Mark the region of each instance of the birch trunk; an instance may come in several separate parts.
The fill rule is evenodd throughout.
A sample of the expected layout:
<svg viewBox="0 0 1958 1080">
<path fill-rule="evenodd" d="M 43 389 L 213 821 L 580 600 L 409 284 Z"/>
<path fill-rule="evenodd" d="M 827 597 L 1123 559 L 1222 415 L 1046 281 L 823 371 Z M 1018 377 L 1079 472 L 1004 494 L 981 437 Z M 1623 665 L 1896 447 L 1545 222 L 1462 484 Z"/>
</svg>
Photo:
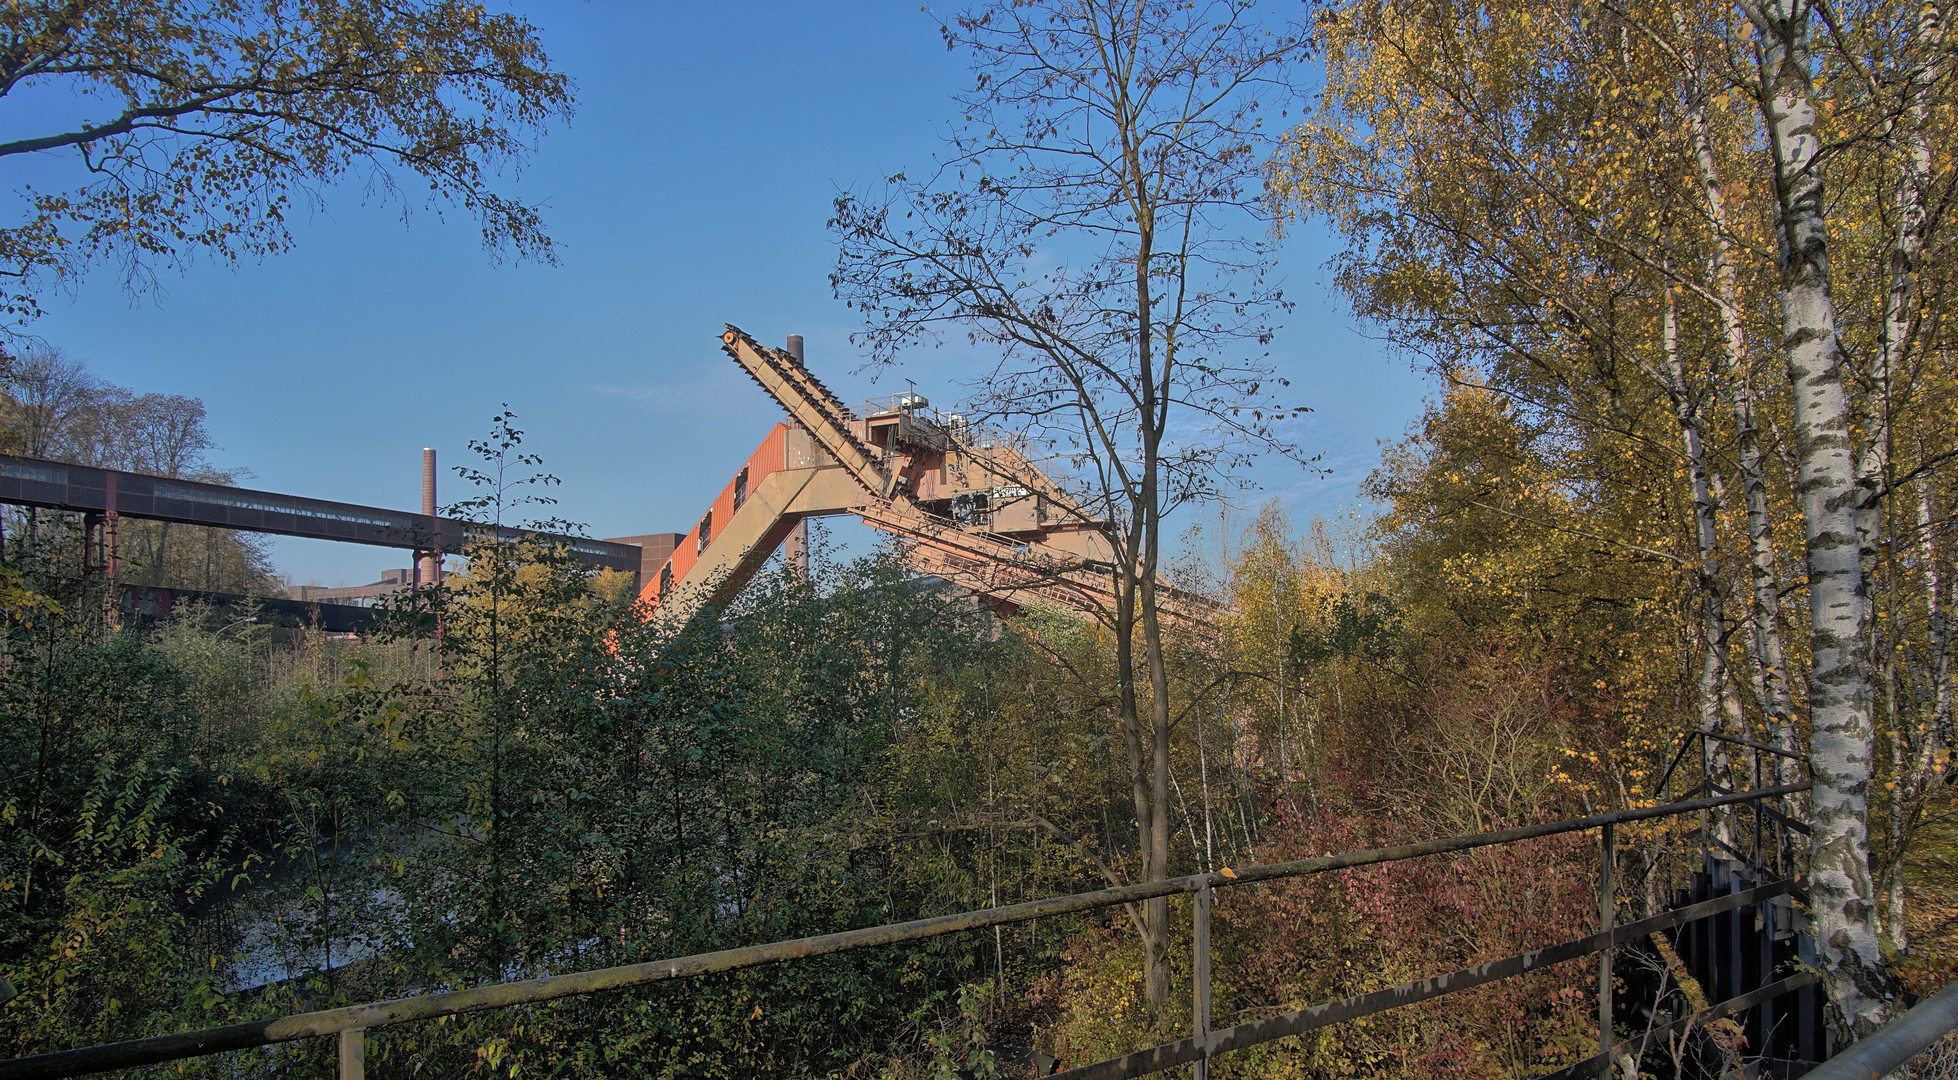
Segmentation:
<svg viewBox="0 0 1958 1080">
<path fill-rule="evenodd" d="M 1774 170 L 1781 252 L 1780 306 L 1782 343 L 1792 394 L 1798 489 L 1803 509 L 1812 653 L 1809 687 L 1814 848 L 1811 870 L 1811 905 L 1823 974 L 1845 1036 L 1859 1039 L 1887 1021 L 1895 1011 L 1897 984 L 1881 954 L 1869 857 L 1868 798 L 1874 741 L 1869 648 L 1870 611 L 1860 557 L 1857 510 L 1859 491 L 1851 405 L 1840 355 L 1833 292 L 1808 39 L 1811 10 L 1804 0 L 1778 0 L 1747 11 L 1757 33 L 1762 77 L 1757 89 Z"/>
<path fill-rule="evenodd" d="M 1749 561 L 1751 632 L 1747 640 L 1754 676 L 1754 690 L 1768 724 L 1772 744 L 1791 754 L 1798 752 L 1780 622 L 1781 608 L 1772 523 L 1762 460 L 1756 399 L 1746 354 L 1746 341 L 1724 189 L 1714 153 L 1704 93 L 1696 86 L 1689 95 L 1688 117 L 1713 242 L 1709 268 L 1717 301 L 1723 381 L 1736 425 L 1736 456 L 1746 514 Z M 1778 763 L 1781 782 L 1794 782 L 1796 767 L 1784 758 Z"/>
<path fill-rule="evenodd" d="M 1950 643 L 1935 536 L 1931 486 L 1927 480 L 1917 483 L 1917 519 L 1918 549 L 1927 615 L 1931 713 L 1928 722 L 1915 726 L 1907 773 L 1904 768 L 1905 746 L 1900 745 L 1897 757 L 1902 776 L 1891 800 L 1891 854 L 1887 868 L 1886 925 L 1893 944 L 1900 952 L 1909 950 L 1903 857 L 1917 825 L 1923 797 L 1941 768 L 1952 718 L 1952 693 L 1950 681 Z"/>
<path fill-rule="evenodd" d="M 1953 716 L 1953 689 L 1951 675 L 1951 641 L 1945 582 L 1942 574 L 1935 542 L 1933 497 L 1929 480 L 1920 479 L 1917 486 L 1920 557 L 1923 563 L 1923 584 L 1928 615 L 1928 630 L 1931 665 L 1933 720 L 1930 735 L 1943 748 L 1951 747 Z"/>
<path fill-rule="evenodd" d="M 1934 1 L 1919 7 L 1915 55 L 1905 85 L 1901 163 L 1897 185 L 1897 235 L 1889 253 L 1889 292 L 1884 295 L 1884 396 L 1888 402 L 1889 381 L 1898 370 L 1908 370 L 1911 345 L 1917 336 L 1917 272 L 1932 216 L 1924 200 L 1931 187 L 1931 138 L 1927 133 L 1927 104 L 1938 79 L 1936 56 L 1944 44 L 1944 17 Z M 1929 482 L 1917 484 L 1917 543 L 1925 581 L 1925 610 L 1931 638 L 1931 721 L 1915 725 L 1901 715 L 1890 720 L 1900 733 L 1916 736 L 1909 774 L 1900 778 L 1891 795 L 1891 858 L 1889 862 L 1889 936 L 1898 949 L 1909 949 L 1909 933 L 1903 924 L 1903 848 L 1914 830 L 1924 792 L 1931 784 L 1950 725 L 1950 674 Z M 1888 484 L 1888 469 L 1875 478 Z M 1880 489 L 1869 494 L 1877 500 L 1885 493 Z"/>
<path fill-rule="evenodd" d="M 1924 196 L 1931 179 L 1931 151 L 1925 131 L 1926 97 L 1936 83 L 1935 51 L 1941 43 L 1941 12 L 1935 3 L 1925 3 L 1920 9 L 1915 45 L 1917 54 L 1909 68 L 1904 87 L 1906 98 L 1900 121 L 1892 124 L 1892 136 L 1901 125 L 1901 157 L 1896 197 L 1898 221 L 1889 256 L 1889 276 L 1881 334 L 1870 379 L 1875 395 L 1865 422 L 1865 443 L 1859 464 L 1863 519 L 1858 525 L 1866 567 L 1872 565 L 1881 537 L 1881 505 L 1891 452 L 1890 395 L 1892 380 L 1905 369 L 1915 329 L 1916 271 L 1922 253 L 1929 216 Z"/>
<path fill-rule="evenodd" d="M 1727 633 L 1717 539 L 1718 507 L 1707 462 L 1703 424 L 1686 379 L 1678 348 L 1677 308 L 1671 288 L 1667 288 L 1662 325 L 1662 366 L 1655 374 L 1671 400 L 1688 467 L 1696 547 L 1695 586 L 1700 601 L 1703 643 L 1697 702 L 1701 730 L 1712 734 L 1722 727 L 1727 681 L 1725 643 Z M 1715 749 L 1715 760 L 1725 766 L 1725 751 Z M 1724 783 L 1729 781 L 1724 767 L 1720 768 Z"/>
<path fill-rule="evenodd" d="M 1723 583 L 1717 539 L 1717 520 L 1721 502 L 1708 461 L 1703 420 L 1688 383 L 1678 347 L 1677 306 L 1671 288 L 1666 291 L 1662 328 L 1662 366 L 1655 374 L 1671 400 L 1687 460 L 1696 545 L 1695 584 L 1701 610 L 1702 655 L 1696 702 L 1701 732 L 1741 735 L 1744 719 L 1738 702 L 1729 694 L 1726 650 L 1727 628 Z M 1733 791 L 1744 785 L 1734 775 L 1726 743 L 1708 739 L 1705 746 L 1706 779 Z M 1727 807 L 1715 813 L 1712 822 L 1716 839 L 1729 848 L 1736 847 L 1735 810 Z"/>
<path fill-rule="evenodd" d="M 1876 395 L 1865 423 L 1868 435 L 1858 478 L 1861 489 L 1859 536 L 1865 568 L 1874 566 L 1884 537 L 1883 514 L 1890 469 L 1891 429 L 1889 410 L 1893 380 L 1908 373 L 1917 326 L 1917 273 L 1929 218 L 1925 195 L 1932 180 L 1931 150 L 1926 132 L 1927 98 L 1937 79 L 1936 51 L 1942 46 L 1941 10 L 1935 3 L 1925 3 L 1919 10 L 1912 61 L 1903 87 L 1906 97 L 1899 124 L 1900 163 L 1896 197 L 1897 223 L 1891 247 L 1881 336 L 1872 381 Z M 1927 586 L 1926 602 L 1932 642 L 1933 719 L 1919 724 L 1914 700 L 1907 715 L 1895 709 L 1889 721 L 1895 734 L 1894 783 L 1890 789 L 1890 844 L 1884 870 L 1888 883 L 1885 924 L 1897 949 L 1908 949 L 1902 861 L 1931 772 L 1935 767 L 1943 728 L 1938 717 L 1940 695 L 1948 695 L 1941 672 L 1943 628 L 1928 489 L 1920 483 L 1918 503 L 1919 553 Z"/>
</svg>

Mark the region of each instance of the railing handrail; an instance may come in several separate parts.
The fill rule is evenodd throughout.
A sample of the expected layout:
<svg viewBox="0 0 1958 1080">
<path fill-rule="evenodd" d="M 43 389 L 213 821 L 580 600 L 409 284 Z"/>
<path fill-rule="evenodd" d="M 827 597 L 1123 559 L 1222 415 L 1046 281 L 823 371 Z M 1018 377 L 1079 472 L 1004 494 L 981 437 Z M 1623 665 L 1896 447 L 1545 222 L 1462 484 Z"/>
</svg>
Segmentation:
<svg viewBox="0 0 1958 1080">
<path fill-rule="evenodd" d="M 1747 747 L 1805 765 L 1810 761 L 1806 756 L 1745 738 L 1696 729 L 1682 734 L 1679 748 L 1670 761 L 1653 790 L 1655 797 L 1663 792 L 1673 773 L 1684 758 L 1694 739 L 1710 739 Z"/>
<path fill-rule="evenodd" d="M 1807 1080 L 1876 1080 L 1901 1066 L 1958 1027 L 1958 982 L 1953 982 L 1896 1019 L 1861 1039 L 1806 1074 Z"/>
<path fill-rule="evenodd" d="M 1194 1062 L 1202 1058 L 1300 1034 L 1436 998 L 1591 955 L 1700 919 L 1756 904 L 1791 892 L 1793 883 L 1783 880 L 1673 910 L 1586 936 L 1436 976 L 1256 1020 L 1141 1050 L 1055 1074 L 1055 1080 L 1116 1080 Z"/>
<path fill-rule="evenodd" d="M 1772 755 L 1806 764 L 1809 759 L 1804 755 L 1750 739 L 1717 732 L 1701 731 L 1696 733 L 1701 737 L 1752 748 Z"/>
<path fill-rule="evenodd" d="M 647 962 L 353 1005 L 219 1027 L 0 1060 L 0 1080 L 46 1080 L 159 1063 L 322 1036 L 638 986 L 675 979 L 920 940 L 960 932 L 1106 908 L 1161 897 L 1449 853 L 1687 813 L 1807 791 L 1813 785 L 1804 782 L 1495 831 L 1186 876 L 911 921 Z"/>
</svg>

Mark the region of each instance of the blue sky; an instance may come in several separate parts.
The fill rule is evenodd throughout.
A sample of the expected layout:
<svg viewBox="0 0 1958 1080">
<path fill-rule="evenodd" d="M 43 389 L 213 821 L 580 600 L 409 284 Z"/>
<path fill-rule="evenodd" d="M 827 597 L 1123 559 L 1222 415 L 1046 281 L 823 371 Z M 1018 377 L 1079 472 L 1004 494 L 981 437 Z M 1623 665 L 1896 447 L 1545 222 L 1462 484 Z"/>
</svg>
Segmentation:
<svg viewBox="0 0 1958 1080">
<path fill-rule="evenodd" d="M 413 209 L 404 228 L 398 207 L 364 203 L 357 188 L 329 193 L 326 205 L 297 223 L 294 252 L 238 267 L 204 263 L 164 278 L 162 294 L 132 300 L 106 271 L 49 306 L 35 331 L 110 380 L 141 390 L 191 394 L 206 401 L 219 465 L 251 469 L 253 487 L 409 509 L 418 505 L 420 447 L 435 446 L 450 466 L 504 401 L 562 482 L 559 512 L 601 536 L 687 529 L 780 413 L 719 351 L 717 333 L 729 321 L 768 341 L 805 334 L 810 365 L 848 399 L 901 389 L 907 376 L 942 406 L 957 399 L 960 357 L 923 351 L 873 385 L 847 341 L 854 320 L 826 283 L 836 249 L 824 226 L 837 191 L 928 162 L 965 69 L 915 3 L 617 3 L 565 1 L 518 6 L 540 29 L 553 64 L 576 80 L 577 118 L 549 133 L 512 189 L 543 204 L 562 265 L 495 264 L 480 247 L 473 219 Z M 1427 383 L 1366 338 L 1321 282 L 1331 243 L 1309 224 L 1287 243 L 1281 274 L 1297 304 L 1273 350 L 1296 395 L 1315 409 L 1300 437 L 1334 472 L 1322 480 L 1276 464 L 1255 470 L 1264 487 L 1248 504 L 1277 494 L 1300 522 L 1341 512 L 1377 456 L 1377 440 L 1397 437 L 1419 413 Z M 389 550 L 282 539 L 273 550 L 295 582 L 359 583 L 404 560 Z M 861 529 L 837 523 L 845 540 Z"/>
</svg>

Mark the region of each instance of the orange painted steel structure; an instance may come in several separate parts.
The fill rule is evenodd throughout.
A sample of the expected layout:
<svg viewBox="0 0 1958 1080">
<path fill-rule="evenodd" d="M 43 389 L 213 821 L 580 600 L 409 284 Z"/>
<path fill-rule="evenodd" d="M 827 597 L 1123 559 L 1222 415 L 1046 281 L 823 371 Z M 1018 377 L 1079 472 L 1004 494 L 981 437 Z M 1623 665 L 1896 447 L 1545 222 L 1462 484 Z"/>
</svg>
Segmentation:
<svg viewBox="0 0 1958 1080">
<path fill-rule="evenodd" d="M 1090 514 L 1011 440 L 989 437 L 956 416 L 940 416 L 914 393 L 867 405 L 861 415 L 846 406 L 790 352 L 764 346 L 731 324 L 721 338 L 724 351 L 786 410 L 790 423 L 776 425 L 655 574 L 643 578 L 641 598 L 655 613 L 680 622 L 731 599 L 800 522 L 808 518 L 849 514 L 906 541 L 910 565 L 969 590 L 1005 615 L 1029 605 L 1056 606 L 1104 618 L 1114 615 L 1116 592 L 1107 525 Z M 1200 597 L 1167 588 L 1166 614 L 1174 620 L 1207 621 L 1214 609 Z"/>
</svg>

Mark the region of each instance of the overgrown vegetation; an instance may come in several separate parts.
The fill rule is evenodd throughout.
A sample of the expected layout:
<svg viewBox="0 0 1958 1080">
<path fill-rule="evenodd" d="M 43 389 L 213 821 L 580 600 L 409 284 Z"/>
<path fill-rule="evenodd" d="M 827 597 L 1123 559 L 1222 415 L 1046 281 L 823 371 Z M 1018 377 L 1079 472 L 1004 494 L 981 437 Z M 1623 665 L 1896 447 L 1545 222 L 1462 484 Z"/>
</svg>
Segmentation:
<svg viewBox="0 0 1958 1080">
<path fill-rule="evenodd" d="M 1003 625 L 975 601 L 906 571 L 902 552 L 760 576 L 732 607 L 675 630 L 648 623 L 621 589 L 547 542 L 476 542 L 445 586 L 404 593 L 363 641 L 288 634 L 196 607 L 164 625 L 115 624 L 62 516 L 11 517 L 0 561 L 0 971 L 24 992 L 0 1008 L 4 1049 L 23 1053 L 340 1003 L 627 963 L 1157 878 L 1643 805 L 1683 734 L 1742 735 L 1812 757 L 1823 843 L 1806 876 L 1844 1035 L 1866 1030 L 1958 969 L 1958 881 L 1952 877 L 1951 352 L 1944 331 L 1947 67 L 1936 9 L 1851 5 L 1817 32 L 1809 5 L 1451 8 L 1424 0 L 1355 0 L 1316 26 L 1330 88 L 1269 169 L 1270 202 L 1257 201 L 1258 81 L 1275 69 L 1248 4 L 1169 8 L 984 6 L 945 28 L 979 59 L 972 138 L 958 168 L 882 207 L 844 201 L 839 284 L 891 344 L 954 326 L 1012 354 L 992 389 L 995 414 L 1087 419 L 1075 452 L 1107 473 L 1084 496 L 1126 545 L 1110 570 L 1126 607 L 1101 622 L 1038 611 Z M 374 1037 L 375 1074 L 947 1077 L 1012 1072 L 1033 1047 L 1077 1064 L 1185 1033 L 1189 908 L 1167 903 L 392 1029 Z M 1189 530 L 1172 574 L 1163 515 L 1227 490 L 1238 456 L 1281 437 L 1265 416 L 1179 447 L 1168 405 L 1217 420 L 1263 393 L 1263 358 L 1193 357 L 1177 391 L 1177 348 L 1256 351 L 1268 332 L 1265 240 L 1228 241 L 1222 263 L 1159 247 L 1146 199 L 1166 177 L 1198 184 L 1163 204 L 1192 234 L 1244 211 L 1323 212 L 1349 241 L 1338 278 L 1359 309 L 1440 377 L 1443 392 L 1368 480 L 1374 516 L 1293 533 L 1278 507 Z M 1579 936 L 1594 924 L 1595 849 L 1570 837 L 1221 892 L 1216 913 L 1217 1024 L 1236 1023 Z M 1324 1077 L 1535 1076 L 1594 1048 L 1592 969 L 1574 963 L 1222 1059 L 1217 1075 Z M 1135 126 L 1126 77 L 1152 85 L 1229 84 L 1216 162 L 1179 135 L 1156 161 L 1041 172 L 1003 131 L 1104 145 L 1099 108 Z M 513 525 L 547 485 L 506 410 L 480 444 L 462 514 Z M 1222 20 L 1228 80 L 1195 59 L 1108 79 L 1102 38 L 1140 25 L 1175 57 L 1192 11 Z M 111 453 L 144 404 L 40 357 L 40 372 L 88 390 L 62 453 Z M 1642 916 L 1668 901 L 1659 825 L 1621 832 L 1621 907 Z M 1170 342 L 1184 285 L 1239 270 L 1255 288 L 1204 294 L 1205 325 Z M 1092 219 L 1095 259 L 1041 276 L 1040 239 Z M 326 1069 L 322 1045 L 194 1065 L 212 1073 Z M 1208 625 L 1153 616 L 1158 573 L 1219 603 Z M 19 392 L 7 401 L 11 436 L 34 430 Z M 1070 82 L 1034 64 L 1063 44 Z"/>
<path fill-rule="evenodd" d="M 1952 343 L 1944 313 L 1951 277 L 1951 46 L 1938 4 L 1788 0 L 1737 3 L 1499 4 L 1472 8 L 1427 0 L 1351 0 L 1320 23 L 1327 91 L 1270 165 L 1272 203 L 1328 222 L 1342 239 L 1336 279 L 1357 310 L 1447 386 L 1409 460 L 1390 460 L 1375 489 L 1411 531 L 1511 537 L 1492 559 L 1430 558 L 1435 573 L 1481 577 L 1487 594 L 1465 618 L 1516 605 L 1550 617 L 1606 605 L 1652 629 L 1621 688 L 1647 702 L 1639 725 L 1684 689 L 1702 730 L 1764 740 L 1807 757 L 1817 849 L 1810 891 L 1824 974 L 1844 1034 L 1864 1035 L 1896 1013 L 1902 996 L 1886 952 L 1908 943 L 1904 855 L 1929 812 L 1943 808 L 1952 747 Z"/>
<path fill-rule="evenodd" d="M 1065 615 L 1036 613 L 1004 625 L 972 600 L 905 571 L 899 553 L 758 578 L 730 611 L 663 633 L 559 547 L 484 541 L 442 588 L 403 595 L 365 641 L 295 634 L 196 609 L 164 625 L 107 625 L 56 520 L 8 540 L 0 896 L 8 906 L 0 966 L 24 993 L 0 1012 L 10 1053 L 104 1041 L 304 1008 L 618 964 L 1030 899 L 1135 879 L 1145 863 L 1128 808 L 1131 785 L 1106 629 Z M 1552 556 L 1560 535 L 1434 513 L 1415 500 L 1467 466 L 1522 453 L 1498 406 L 1472 411 L 1471 398 L 1390 453 L 1375 483 L 1399 493 L 1394 512 L 1363 526 L 1292 536 L 1278 510 L 1192 532 L 1187 547 L 1211 552 L 1222 622 L 1169 638 L 1174 874 L 1546 820 L 1644 800 L 1677 734 L 1694 727 L 1693 666 L 1667 576 L 1640 562 Z M 580 1075 L 911 1075 L 1012 1068 L 1035 1046 L 1077 1063 L 1181 1034 L 1190 991 L 1187 957 L 1169 951 L 1170 1009 L 1150 1008 L 1142 938 L 1122 910 L 394 1030 L 374 1040 L 377 1071 Z M 1594 915 L 1595 849 L 1579 837 L 1221 893 L 1216 914 L 1217 1022 L 1237 1022 L 1582 935 Z M 1590 968 L 1577 964 L 1218 1061 L 1220 1076 L 1528 1076 L 1583 1055 L 1594 1039 Z M 462 508 L 512 524 L 524 512 L 535 464 L 505 413 L 480 448 L 484 497 Z M 300 1045 L 206 1069 L 326 1068 L 327 1047 Z M 1948 968 L 1947 932 L 1921 940 L 1906 967 L 1921 982 Z M 1654 901 L 1636 877 L 1625 888 L 1634 912 Z M 1188 907 L 1172 906 L 1172 935 L 1187 934 Z"/>
</svg>

